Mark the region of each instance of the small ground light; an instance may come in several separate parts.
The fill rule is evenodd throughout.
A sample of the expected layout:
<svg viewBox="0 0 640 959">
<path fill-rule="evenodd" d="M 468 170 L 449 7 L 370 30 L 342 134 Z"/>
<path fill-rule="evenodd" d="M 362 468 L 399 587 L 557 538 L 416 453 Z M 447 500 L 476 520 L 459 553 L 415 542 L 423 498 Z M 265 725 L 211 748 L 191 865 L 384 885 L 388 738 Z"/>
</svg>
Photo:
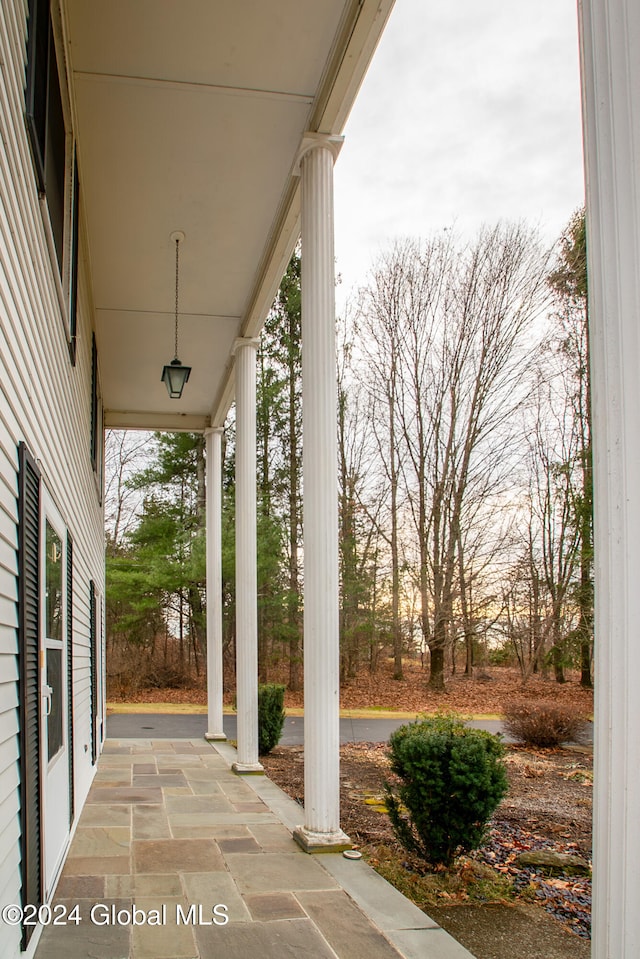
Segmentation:
<svg viewBox="0 0 640 959">
<path fill-rule="evenodd" d="M 357 860 L 362 858 L 362 854 L 359 850 L 353 849 L 348 849 L 343 851 L 343 857 L 352 860 Z"/>
</svg>

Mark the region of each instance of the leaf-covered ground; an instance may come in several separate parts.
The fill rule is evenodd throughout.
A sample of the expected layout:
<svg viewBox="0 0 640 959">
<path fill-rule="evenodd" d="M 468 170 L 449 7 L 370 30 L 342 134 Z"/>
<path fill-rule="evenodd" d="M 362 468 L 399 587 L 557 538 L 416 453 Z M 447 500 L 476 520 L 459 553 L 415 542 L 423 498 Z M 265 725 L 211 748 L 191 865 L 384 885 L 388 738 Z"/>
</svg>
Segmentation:
<svg viewBox="0 0 640 959">
<path fill-rule="evenodd" d="M 374 674 L 365 667 L 361 668 L 356 678 L 341 682 L 340 704 L 343 710 L 373 708 L 415 713 L 449 709 L 462 713 L 491 715 L 501 713 L 505 705 L 515 699 L 552 699 L 559 704 L 574 706 L 587 716 L 592 713 L 592 693 L 579 686 L 576 674 L 568 674 L 569 681 L 560 685 L 550 678 L 532 676 L 524 685 L 517 669 L 502 667 L 492 667 L 485 671 L 476 671 L 475 677 L 470 680 L 461 673 L 447 675 L 445 692 L 436 692 L 428 688 L 429 673 L 418 660 L 407 660 L 404 665 L 404 680 L 393 680 L 391 662 L 384 660 Z M 132 693 L 130 689 L 113 687 L 107 691 L 110 701 L 191 703 L 206 705 L 205 677 L 200 675 L 189 686 L 172 689 L 145 689 Z M 288 690 L 285 696 L 285 708 L 301 708 L 304 702 L 303 692 L 294 693 Z M 230 705 L 234 698 L 232 676 L 226 676 L 225 702 Z M 286 682 L 285 673 L 274 668 L 269 675 L 269 681 Z"/>
</svg>

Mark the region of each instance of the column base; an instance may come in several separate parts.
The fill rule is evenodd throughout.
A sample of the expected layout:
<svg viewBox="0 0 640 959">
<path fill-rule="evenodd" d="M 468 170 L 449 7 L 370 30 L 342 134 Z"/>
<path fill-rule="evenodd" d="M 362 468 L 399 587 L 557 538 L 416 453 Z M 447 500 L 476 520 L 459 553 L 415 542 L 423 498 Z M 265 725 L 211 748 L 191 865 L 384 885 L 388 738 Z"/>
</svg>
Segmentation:
<svg viewBox="0 0 640 959">
<path fill-rule="evenodd" d="M 232 764 L 232 771 L 238 775 L 264 775 L 264 767 L 259 763 L 244 763 L 236 762 Z"/>
<path fill-rule="evenodd" d="M 304 851 L 311 854 L 324 853 L 337 853 L 352 848 L 352 842 L 346 834 L 340 830 L 334 832 L 324 833 L 312 831 L 303 826 L 294 828 L 293 837 Z"/>
<path fill-rule="evenodd" d="M 210 741 L 226 741 L 227 737 L 224 732 L 218 733 L 210 732 L 206 732 L 204 735 L 205 740 Z"/>
</svg>

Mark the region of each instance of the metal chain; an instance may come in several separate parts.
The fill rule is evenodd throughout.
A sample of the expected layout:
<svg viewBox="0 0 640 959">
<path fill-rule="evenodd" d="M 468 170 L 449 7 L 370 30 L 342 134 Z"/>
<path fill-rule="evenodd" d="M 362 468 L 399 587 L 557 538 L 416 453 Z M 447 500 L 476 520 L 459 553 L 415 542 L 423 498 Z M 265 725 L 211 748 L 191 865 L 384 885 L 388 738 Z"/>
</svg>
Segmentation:
<svg viewBox="0 0 640 959">
<path fill-rule="evenodd" d="M 175 354 L 174 352 L 175 359 L 178 359 L 178 307 L 179 285 L 179 239 L 176 237 L 176 255 L 175 278 Z"/>
</svg>

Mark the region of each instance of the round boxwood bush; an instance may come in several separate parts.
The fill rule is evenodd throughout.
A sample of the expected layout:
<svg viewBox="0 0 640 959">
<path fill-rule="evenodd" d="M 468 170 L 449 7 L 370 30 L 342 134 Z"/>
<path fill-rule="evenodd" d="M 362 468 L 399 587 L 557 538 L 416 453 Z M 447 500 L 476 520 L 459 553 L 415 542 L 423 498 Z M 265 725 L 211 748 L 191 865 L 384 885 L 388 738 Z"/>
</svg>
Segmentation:
<svg viewBox="0 0 640 959">
<path fill-rule="evenodd" d="M 450 865 L 456 856 L 481 846 L 486 833 L 486 824 L 509 787 L 503 761 L 504 747 L 497 735 L 466 727 L 457 717 L 439 716 L 403 725 L 389 739 L 391 767 L 397 778 L 396 783 L 386 783 L 386 805 L 396 836 L 405 848 L 431 864 Z"/>
<path fill-rule="evenodd" d="M 278 684 L 261 684 L 258 689 L 258 716 L 259 738 L 259 755 L 266 755 L 277 745 L 280 739 L 285 718 L 284 703 L 285 686 Z"/>
</svg>

